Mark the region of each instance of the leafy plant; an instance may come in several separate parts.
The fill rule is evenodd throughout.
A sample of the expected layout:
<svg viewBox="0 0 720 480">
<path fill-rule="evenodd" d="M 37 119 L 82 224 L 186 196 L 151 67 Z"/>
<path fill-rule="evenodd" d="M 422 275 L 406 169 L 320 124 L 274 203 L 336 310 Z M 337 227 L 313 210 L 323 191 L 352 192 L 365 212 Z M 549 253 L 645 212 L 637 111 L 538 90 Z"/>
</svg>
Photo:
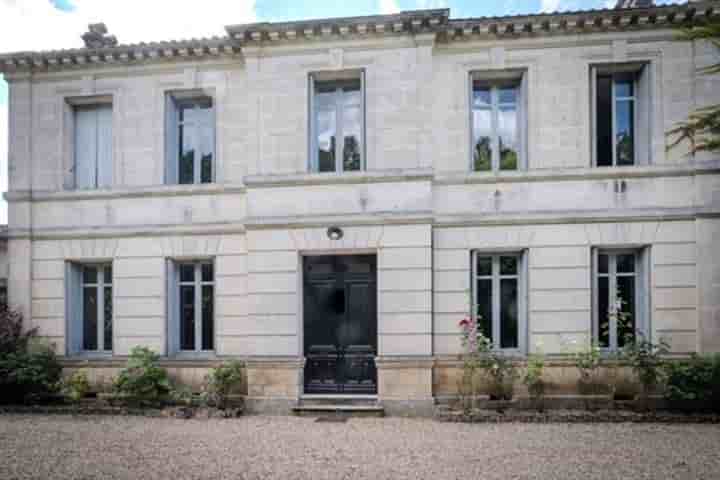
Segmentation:
<svg viewBox="0 0 720 480">
<path fill-rule="evenodd" d="M 26 350 L 31 339 L 35 337 L 37 333 L 37 328 L 25 330 L 23 327 L 23 318 L 20 312 L 13 310 L 3 303 L 0 303 L 0 357 L 8 354 Z"/>
<path fill-rule="evenodd" d="M 87 373 L 86 371 L 81 369 L 76 371 L 62 382 L 62 389 L 64 394 L 73 401 L 77 402 L 85 397 L 90 390 L 90 384 Z"/>
<path fill-rule="evenodd" d="M 713 356 L 693 355 L 690 359 L 667 362 L 664 366 L 666 377 L 666 383 L 665 394 L 666 398 L 672 401 L 693 401 L 708 402 L 714 405 L 716 409 L 720 409 L 720 353 Z"/>
<path fill-rule="evenodd" d="M 42 400 L 48 396 L 57 392 L 62 369 L 58 361 L 53 348 L 44 342 L 33 339 L 26 342 L 26 346 L 15 351 L 0 355 L 0 402 L 5 403 L 11 403 Z"/>
<path fill-rule="evenodd" d="M 243 364 L 237 361 L 228 361 L 215 368 L 211 369 L 206 379 L 206 394 L 208 403 L 220 408 L 224 408 L 228 405 L 229 396 L 233 391 L 241 386 L 243 382 Z"/>
<path fill-rule="evenodd" d="M 600 392 L 601 388 L 599 377 L 600 368 L 602 360 L 601 351 L 598 345 L 590 342 L 571 353 L 574 364 L 579 373 L 578 385 L 581 393 L 585 393 L 596 394 Z"/>
<path fill-rule="evenodd" d="M 542 377 L 545 363 L 545 356 L 539 349 L 538 352 L 528 355 L 527 364 L 524 376 L 523 377 L 523 382 L 526 386 L 531 398 L 538 403 L 543 397 L 545 393 L 545 383 Z"/>
<path fill-rule="evenodd" d="M 114 382 L 114 392 L 127 396 L 129 400 L 141 403 L 156 404 L 162 401 L 169 394 L 171 387 L 167 371 L 158 365 L 159 355 L 148 348 L 137 346 L 132 349 L 126 368 L 122 370 Z"/>
<path fill-rule="evenodd" d="M 680 123 L 666 134 L 676 137 L 667 149 L 673 148 L 685 140 L 689 141 L 692 154 L 702 151 L 714 152 L 720 150 L 720 105 L 716 104 L 699 108 L 690 114 L 688 120 Z M 682 29 L 681 40 L 691 41 L 698 40 L 706 40 L 716 47 L 720 49 L 720 21 L 714 19 L 709 21 L 705 21 Z M 699 74 L 708 75 L 720 73 L 720 62 L 697 70 Z"/>
<path fill-rule="evenodd" d="M 479 371 L 483 373 L 487 380 L 487 386 L 491 399 L 504 400 L 512 399 L 514 388 L 513 384 L 518 375 L 517 368 L 511 358 L 493 349 L 492 342 L 477 329 L 477 322 L 465 317 L 459 324 L 461 329 L 462 343 L 465 351 L 464 360 L 464 376 L 474 377 L 475 372 Z"/>
</svg>

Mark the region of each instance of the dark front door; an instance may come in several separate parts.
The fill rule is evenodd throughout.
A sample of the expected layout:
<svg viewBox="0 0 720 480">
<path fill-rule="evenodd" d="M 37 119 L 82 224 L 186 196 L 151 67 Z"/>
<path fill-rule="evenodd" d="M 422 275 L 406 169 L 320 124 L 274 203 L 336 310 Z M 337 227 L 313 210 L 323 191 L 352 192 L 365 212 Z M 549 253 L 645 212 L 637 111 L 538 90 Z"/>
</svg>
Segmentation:
<svg viewBox="0 0 720 480">
<path fill-rule="evenodd" d="M 341 255 L 337 256 L 310 256 L 304 258 L 304 349 L 306 360 L 304 376 L 306 393 L 343 393 L 372 394 L 377 393 L 375 359 L 377 351 L 376 264 L 376 255 Z"/>
</svg>

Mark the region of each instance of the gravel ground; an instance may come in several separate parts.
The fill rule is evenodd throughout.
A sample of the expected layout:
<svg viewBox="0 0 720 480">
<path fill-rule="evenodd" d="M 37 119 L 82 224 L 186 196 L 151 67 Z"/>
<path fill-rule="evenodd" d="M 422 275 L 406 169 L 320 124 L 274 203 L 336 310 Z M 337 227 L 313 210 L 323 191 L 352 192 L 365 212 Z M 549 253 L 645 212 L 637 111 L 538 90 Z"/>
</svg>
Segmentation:
<svg viewBox="0 0 720 480">
<path fill-rule="evenodd" d="M 345 423 L 319 423 L 310 418 L 255 416 L 229 420 L 182 420 L 165 418 L 19 415 L 0 415 L 0 480 L 33 478 L 42 479 L 221 479 L 346 479 L 512 479 L 521 478 L 554 479 L 720 479 L 720 425 L 607 424 L 455 424 L 416 419 L 352 419 Z"/>
</svg>

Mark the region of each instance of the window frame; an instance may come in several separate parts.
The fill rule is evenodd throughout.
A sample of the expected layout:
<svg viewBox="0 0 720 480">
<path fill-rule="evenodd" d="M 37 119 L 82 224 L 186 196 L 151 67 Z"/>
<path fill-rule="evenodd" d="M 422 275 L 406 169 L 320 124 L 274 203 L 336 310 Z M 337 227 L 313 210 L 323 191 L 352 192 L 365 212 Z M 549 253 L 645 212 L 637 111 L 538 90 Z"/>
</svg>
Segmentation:
<svg viewBox="0 0 720 480">
<path fill-rule="evenodd" d="M 74 190 L 94 190 L 112 187 L 114 182 L 114 130 L 113 126 L 114 120 L 114 104 L 111 97 L 100 96 L 83 99 L 68 99 L 72 122 L 72 154 L 71 158 L 72 184 Z M 78 114 L 82 111 L 93 111 L 95 126 L 94 130 L 95 142 L 95 149 L 93 161 L 92 184 L 85 186 L 81 186 L 79 181 L 78 140 L 80 129 L 78 125 Z M 101 166 L 99 160 L 100 145 L 99 111 L 108 109 L 110 122 L 107 148 L 109 157 L 105 173 L 107 177 L 101 180 Z"/>
<path fill-rule="evenodd" d="M 629 167 L 646 165 L 651 163 L 652 147 L 652 116 L 650 110 L 652 106 L 652 64 L 648 61 L 637 61 L 639 62 L 595 64 L 590 64 L 591 122 L 591 166 L 595 168 L 606 168 Z M 597 118 L 598 106 L 597 100 L 598 94 L 597 79 L 601 76 L 611 76 L 611 107 L 612 111 L 611 118 L 612 152 L 611 165 L 598 165 L 598 122 Z M 632 100 L 633 109 L 633 165 L 617 165 L 617 125 L 616 114 L 618 101 Z M 616 92 L 617 77 L 623 75 L 632 75 L 633 97 L 617 97 Z M 640 150 L 646 150 L 647 158 L 643 158 Z"/>
<path fill-rule="evenodd" d="M 169 91 L 165 93 L 166 114 L 165 119 L 165 141 L 166 145 L 164 181 L 166 185 L 209 185 L 217 182 L 217 103 L 213 93 L 203 90 L 190 90 L 186 91 Z M 196 124 L 193 130 L 194 153 L 193 158 L 193 183 L 180 183 L 180 153 L 179 149 L 180 137 L 180 127 L 186 124 L 179 120 L 179 111 L 183 103 L 195 103 L 194 109 L 200 110 L 198 103 L 204 100 L 209 100 L 211 104 L 210 109 L 210 126 L 212 133 L 212 143 L 211 178 L 209 182 L 202 182 L 202 157 L 199 150 L 200 127 Z"/>
<path fill-rule="evenodd" d="M 490 250 L 476 249 L 471 251 L 470 259 L 471 263 L 470 317 L 477 326 L 477 314 L 478 310 L 477 295 L 477 282 L 481 279 L 491 279 L 492 285 L 492 329 L 493 335 L 492 342 L 494 351 L 511 355 L 525 355 L 528 350 L 528 315 L 527 311 L 528 305 L 527 297 L 528 287 L 528 280 L 527 249 L 496 249 Z M 500 288 L 501 280 L 512 278 L 517 279 L 518 343 L 516 348 L 501 348 L 501 341 L 501 293 Z M 499 262 L 500 257 L 517 257 L 517 275 L 501 274 Z M 477 257 L 492 257 L 492 265 L 491 276 L 477 274 Z"/>
<path fill-rule="evenodd" d="M 112 260 L 100 260 L 88 262 L 78 262 L 70 261 L 66 262 L 65 289 L 66 294 L 65 305 L 66 331 L 66 351 L 69 356 L 102 357 L 112 356 L 115 344 L 115 315 L 116 293 L 114 283 L 115 270 Z M 85 349 L 84 323 L 85 321 L 84 294 L 85 288 L 95 288 L 97 298 L 97 349 Z M 112 306 L 110 326 L 111 332 L 111 347 L 108 351 L 105 347 L 104 337 L 105 331 L 105 300 L 104 291 L 108 286 L 111 290 L 111 298 Z M 87 268 L 94 268 L 96 272 L 96 283 L 85 283 L 83 272 Z M 104 272 L 107 267 L 111 270 L 110 283 L 105 283 Z"/>
<path fill-rule="evenodd" d="M 467 102 L 468 108 L 469 134 L 469 171 L 475 173 L 496 173 L 523 171 L 528 169 L 528 96 L 528 69 L 523 69 L 514 68 L 502 70 L 472 70 L 468 72 Z M 491 92 L 491 132 L 492 136 L 491 149 L 491 168 L 487 170 L 475 170 L 474 153 L 475 148 L 474 131 L 475 126 L 474 121 L 474 84 L 476 80 L 488 84 Z M 500 163 L 501 159 L 500 154 L 498 113 L 502 107 L 510 104 L 501 104 L 498 100 L 497 90 L 504 85 L 516 84 L 517 98 L 515 103 L 516 111 L 516 124 L 518 152 L 517 169 L 500 169 Z"/>
<path fill-rule="evenodd" d="M 621 247 L 593 247 L 592 254 L 591 284 L 592 292 L 592 324 L 591 329 L 592 343 L 598 345 L 602 351 L 606 353 L 617 352 L 619 349 L 617 324 L 609 323 L 608 342 L 608 347 L 600 347 L 600 329 L 601 321 L 599 309 L 599 280 L 601 276 L 608 278 L 608 306 L 610 307 L 617 295 L 617 276 L 625 277 L 633 276 L 635 280 L 635 292 L 634 296 L 635 306 L 635 332 L 650 340 L 650 247 L 644 246 L 633 247 L 635 246 Z M 628 273 L 617 273 L 617 255 L 633 254 L 635 258 L 634 271 L 632 275 Z M 599 258 L 601 254 L 608 255 L 608 274 L 599 274 Z"/>
<path fill-rule="evenodd" d="M 168 354 L 177 356 L 200 357 L 214 356 L 217 349 L 217 282 L 216 263 L 214 259 L 203 258 L 205 259 L 168 259 L 168 342 Z M 181 335 L 182 325 L 182 312 L 180 307 L 181 299 L 180 291 L 182 286 L 194 286 L 194 339 L 195 349 L 182 349 Z M 213 286 L 212 311 L 212 349 L 202 349 L 203 316 L 202 303 L 202 286 Z M 181 282 L 180 269 L 186 265 L 193 265 L 194 277 L 192 282 Z M 212 281 L 202 281 L 202 265 L 211 265 L 213 273 Z"/>
<path fill-rule="evenodd" d="M 365 69 L 358 69 L 334 72 L 312 72 L 308 74 L 308 130 L 309 134 L 308 147 L 308 166 L 310 173 L 342 174 L 350 172 L 362 172 L 367 171 L 366 124 L 366 86 Z M 317 120 L 315 104 L 316 88 L 316 82 L 341 82 L 348 80 L 360 80 L 360 109 L 361 121 L 360 132 L 361 138 L 359 143 L 360 155 L 360 169 L 344 171 L 343 152 L 344 142 L 336 141 L 335 150 L 335 172 L 320 172 L 317 143 Z M 334 102 L 336 113 L 336 137 L 344 139 L 343 126 L 342 104 L 337 97 Z M 337 86 L 335 93 L 338 97 L 342 88 Z"/>
</svg>

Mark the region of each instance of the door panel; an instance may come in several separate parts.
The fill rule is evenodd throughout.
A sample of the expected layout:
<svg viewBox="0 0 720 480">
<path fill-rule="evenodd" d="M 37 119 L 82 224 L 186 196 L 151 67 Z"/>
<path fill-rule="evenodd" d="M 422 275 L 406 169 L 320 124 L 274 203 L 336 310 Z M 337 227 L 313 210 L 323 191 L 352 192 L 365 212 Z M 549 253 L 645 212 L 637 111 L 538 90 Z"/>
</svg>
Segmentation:
<svg viewBox="0 0 720 480">
<path fill-rule="evenodd" d="M 307 359 L 305 371 L 305 393 L 376 393 L 376 371 L 374 361 L 377 350 L 376 265 L 376 257 L 371 255 L 335 256 L 305 257 L 304 264 L 304 346 Z"/>
</svg>

